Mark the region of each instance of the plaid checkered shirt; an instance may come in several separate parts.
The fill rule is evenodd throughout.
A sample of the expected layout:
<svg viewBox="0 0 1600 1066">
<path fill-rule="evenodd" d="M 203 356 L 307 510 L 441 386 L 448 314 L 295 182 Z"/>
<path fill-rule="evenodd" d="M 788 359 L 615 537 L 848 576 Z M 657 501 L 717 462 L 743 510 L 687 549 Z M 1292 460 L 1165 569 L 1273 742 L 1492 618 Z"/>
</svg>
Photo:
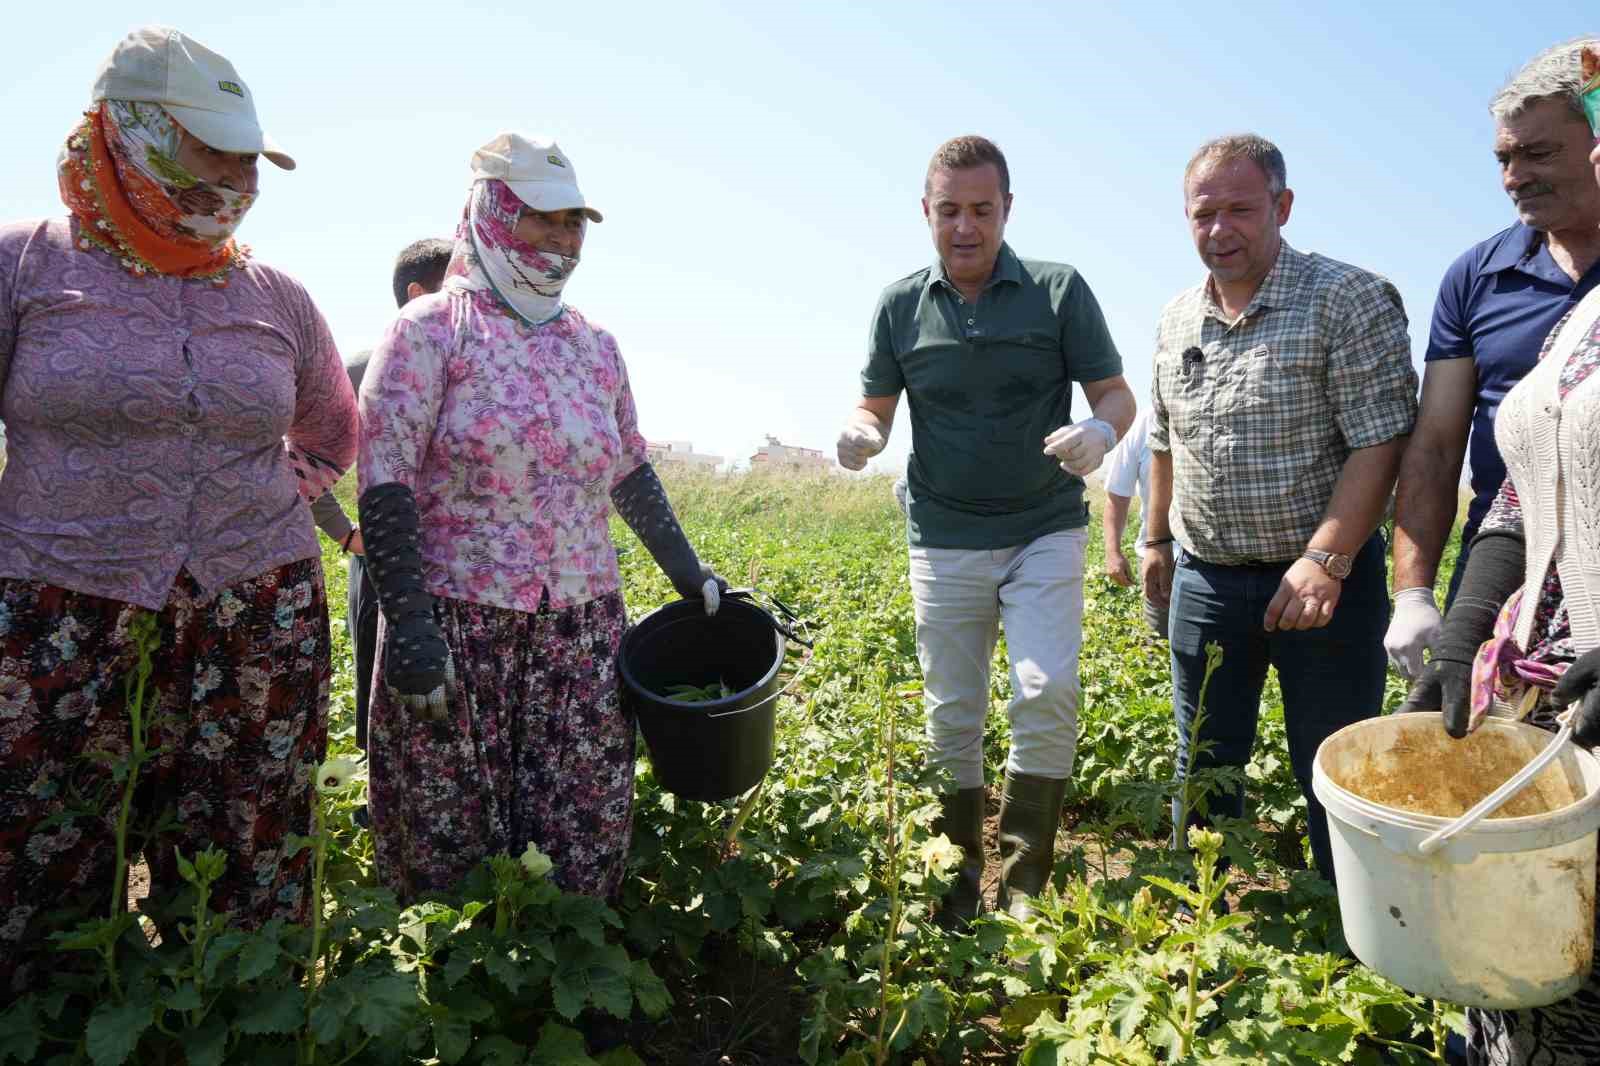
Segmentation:
<svg viewBox="0 0 1600 1066">
<path fill-rule="evenodd" d="M 1410 433 L 1417 411 L 1418 379 L 1411 362 L 1407 321 L 1399 292 L 1383 277 L 1318 255 L 1298 252 L 1285 243 L 1273 268 L 1242 315 L 1231 322 L 1217 305 L 1207 282 L 1186 290 L 1167 305 L 1160 319 L 1154 365 L 1150 448 L 1173 454 L 1172 534 L 1198 559 L 1226 566 L 1297 559 L 1321 522 L 1344 463 L 1354 450 L 1375 446 Z"/>
</svg>

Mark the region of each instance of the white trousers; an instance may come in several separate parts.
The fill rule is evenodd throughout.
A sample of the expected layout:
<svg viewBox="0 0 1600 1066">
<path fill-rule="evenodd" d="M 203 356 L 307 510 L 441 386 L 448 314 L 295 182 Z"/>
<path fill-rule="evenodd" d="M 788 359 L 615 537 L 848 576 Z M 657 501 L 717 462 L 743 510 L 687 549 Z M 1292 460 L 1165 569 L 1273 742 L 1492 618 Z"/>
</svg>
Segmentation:
<svg viewBox="0 0 1600 1066">
<path fill-rule="evenodd" d="M 1054 779 L 1070 778 L 1075 751 L 1086 529 L 1049 534 L 1023 546 L 999 550 L 911 548 L 909 570 L 914 601 L 918 657 L 923 673 L 930 760 L 951 770 L 959 788 L 983 786 L 983 731 L 989 707 L 990 664 L 1001 624 L 1006 635 L 1013 695 L 1008 711 L 1011 728 L 1008 770 Z"/>
</svg>

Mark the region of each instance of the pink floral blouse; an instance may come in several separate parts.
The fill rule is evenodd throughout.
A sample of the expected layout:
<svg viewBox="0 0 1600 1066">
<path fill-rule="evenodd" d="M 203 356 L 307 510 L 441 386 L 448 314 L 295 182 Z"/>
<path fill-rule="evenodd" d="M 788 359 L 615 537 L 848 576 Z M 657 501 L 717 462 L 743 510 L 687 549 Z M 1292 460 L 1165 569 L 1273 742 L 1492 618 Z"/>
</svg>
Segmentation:
<svg viewBox="0 0 1600 1066">
<path fill-rule="evenodd" d="M 492 295 L 447 286 L 441 293 L 414 300 L 403 309 L 373 353 L 360 393 L 361 432 L 358 464 L 360 489 L 395 481 L 412 487 L 418 501 L 427 587 L 436 595 L 522 611 L 536 611 L 546 593 L 553 608 L 585 602 L 619 589 L 620 577 L 607 523 L 610 489 L 646 460 L 625 366 L 614 339 L 569 306 L 556 319 L 535 328 L 499 311 Z"/>
</svg>

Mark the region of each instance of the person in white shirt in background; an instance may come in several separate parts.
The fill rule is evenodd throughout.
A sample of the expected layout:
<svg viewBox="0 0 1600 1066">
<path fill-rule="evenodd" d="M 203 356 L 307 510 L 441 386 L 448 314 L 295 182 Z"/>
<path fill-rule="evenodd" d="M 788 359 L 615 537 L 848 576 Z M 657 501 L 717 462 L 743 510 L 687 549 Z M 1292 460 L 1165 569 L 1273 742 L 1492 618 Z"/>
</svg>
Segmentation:
<svg viewBox="0 0 1600 1066">
<path fill-rule="evenodd" d="M 1122 587 L 1131 587 L 1137 583 L 1135 573 L 1121 548 L 1133 495 L 1136 490 L 1140 500 L 1140 527 L 1134 545 L 1136 558 L 1143 558 L 1150 494 L 1151 451 L 1147 445 L 1151 411 L 1147 408 L 1141 408 L 1128 432 L 1107 456 L 1101 469 L 1107 501 L 1102 516 L 1106 573 L 1112 582 Z M 1168 612 L 1145 596 L 1143 600 L 1145 620 L 1153 632 L 1164 641 L 1168 635 Z"/>
</svg>

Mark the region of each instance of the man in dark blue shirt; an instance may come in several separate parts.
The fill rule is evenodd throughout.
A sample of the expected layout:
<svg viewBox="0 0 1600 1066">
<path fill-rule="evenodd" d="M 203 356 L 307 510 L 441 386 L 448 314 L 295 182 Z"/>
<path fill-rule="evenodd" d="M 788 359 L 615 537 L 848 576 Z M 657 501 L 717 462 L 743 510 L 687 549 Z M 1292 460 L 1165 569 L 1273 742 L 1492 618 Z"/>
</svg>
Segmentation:
<svg viewBox="0 0 1600 1066">
<path fill-rule="evenodd" d="M 1473 535 L 1506 475 L 1494 438 L 1493 421 L 1501 399 L 1534 365 L 1546 337 L 1565 313 L 1600 282 L 1600 192 L 1587 158 L 1594 142 L 1580 98 L 1582 41 L 1557 46 L 1532 59 L 1493 100 L 1490 109 L 1496 120 L 1495 153 L 1504 187 L 1516 208 L 1520 221 L 1462 254 L 1446 271 L 1434 309 L 1418 420 L 1401 464 L 1397 487 L 1394 547 L 1394 615 L 1384 642 L 1392 662 L 1407 679 L 1421 671 L 1424 651 L 1438 635 L 1440 617 L 1433 591 L 1442 552 L 1454 522 L 1461 465 L 1470 438 L 1472 499 L 1463 533 L 1463 549 L 1454 574 L 1460 576 Z"/>
</svg>

